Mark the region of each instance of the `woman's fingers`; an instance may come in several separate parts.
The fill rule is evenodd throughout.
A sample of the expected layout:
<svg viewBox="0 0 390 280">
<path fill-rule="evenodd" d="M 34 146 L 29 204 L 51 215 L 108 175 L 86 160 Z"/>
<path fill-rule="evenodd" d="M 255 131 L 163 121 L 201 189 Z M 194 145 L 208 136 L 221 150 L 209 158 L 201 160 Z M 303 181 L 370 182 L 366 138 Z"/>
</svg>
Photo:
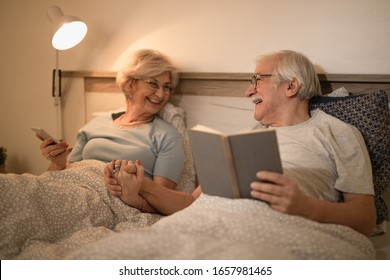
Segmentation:
<svg viewBox="0 0 390 280">
<path fill-rule="evenodd" d="M 43 156 L 48 159 L 52 161 L 53 160 L 57 157 L 62 155 L 66 155 L 67 156 L 69 154 L 70 150 L 68 150 L 68 145 L 64 142 L 57 143 L 52 145 L 53 141 L 53 139 L 46 139 L 45 141 L 44 139 L 40 145 L 40 148 Z"/>
</svg>

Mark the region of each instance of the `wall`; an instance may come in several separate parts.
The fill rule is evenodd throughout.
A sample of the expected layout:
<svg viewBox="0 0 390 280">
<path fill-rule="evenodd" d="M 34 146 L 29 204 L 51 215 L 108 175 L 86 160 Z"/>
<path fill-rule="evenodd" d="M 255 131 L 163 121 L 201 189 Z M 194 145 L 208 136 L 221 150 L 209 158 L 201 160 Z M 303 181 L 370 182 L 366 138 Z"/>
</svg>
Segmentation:
<svg viewBox="0 0 390 280">
<path fill-rule="evenodd" d="M 81 1 L 71 0 L 0 0 L 0 35 L 2 39 L 0 46 L 0 145 L 7 147 L 9 154 L 7 165 L 9 171 L 18 173 L 27 172 L 38 174 L 46 170 L 47 162 L 40 154 L 39 143 L 30 130 L 30 126 L 41 126 L 58 136 L 56 108 L 51 97 L 51 72 L 55 65 L 55 53 L 50 44 L 51 25 L 46 16 L 47 7 L 53 4 L 59 5 L 65 14 L 76 15 L 87 22 L 89 29 L 86 39 L 77 47 L 59 53 L 59 65 L 62 70 L 118 70 L 122 57 L 139 48 L 155 48 L 173 57 L 182 71 L 225 72 L 252 72 L 255 55 L 279 49 L 293 49 L 305 53 L 316 65 L 320 72 L 335 73 L 390 74 L 390 53 L 388 49 L 390 42 L 390 0 L 297 0 L 293 1 L 287 0 L 199 0 L 195 1 L 175 0 L 85 0 Z M 67 81 L 65 92 L 71 88 L 79 90 L 78 81 Z M 71 101 L 82 103 L 84 98 L 80 96 Z M 79 113 L 76 109 L 73 113 L 76 120 Z"/>
</svg>

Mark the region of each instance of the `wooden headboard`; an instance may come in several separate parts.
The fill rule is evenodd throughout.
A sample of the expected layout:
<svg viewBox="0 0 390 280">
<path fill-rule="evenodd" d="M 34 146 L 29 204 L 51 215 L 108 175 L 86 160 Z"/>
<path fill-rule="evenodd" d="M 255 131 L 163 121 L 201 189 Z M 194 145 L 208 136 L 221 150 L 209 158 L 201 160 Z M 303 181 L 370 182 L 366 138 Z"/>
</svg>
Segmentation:
<svg viewBox="0 0 390 280">
<path fill-rule="evenodd" d="M 180 78 L 179 83 L 176 89 L 176 94 L 189 95 L 224 96 L 231 96 L 242 97 L 244 90 L 248 87 L 251 73 L 206 73 L 184 72 L 179 74 Z M 319 78 L 321 83 L 323 93 L 328 93 L 339 87 L 344 87 L 350 92 L 355 94 L 364 93 L 380 89 L 385 90 L 390 95 L 390 75 L 380 74 L 319 74 Z M 63 78 L 84 78 L 85 82 L 85 92 L 120 92 L 116 86 L 115 81 L 116 72 L 75 71 L 62 71 Z"/>
<path fill-rule="evenodd" d="M 188 127 L 201 123 L 226 132 L 233 132 L 251 126 L 255 123 L 253 116 L 253 104 L 244 97 L 244 92 L 248 86 L 251 73 L 187 73 L 180 73 L 180 80 L 171 101 L 174 105 L 182 107 L 186 113 Z M 78 129 L 98 111 L 108 111 L 117 109 L 124 105 L 124 98 L 115 84 L 116 72 L 78 71 L 62 71 L 63 83 L 63 123 L 65 139 L 71 144 Z M 387 91 L 390 101 L 390 75 L 358 74 L 319 74 L 323 93 L 328 93 L 340 87 L 344 87 L 353 94 L 366 93 L 381 89 Z M 67 79 L 72 86 L 67 87 Z"/>
</svg>

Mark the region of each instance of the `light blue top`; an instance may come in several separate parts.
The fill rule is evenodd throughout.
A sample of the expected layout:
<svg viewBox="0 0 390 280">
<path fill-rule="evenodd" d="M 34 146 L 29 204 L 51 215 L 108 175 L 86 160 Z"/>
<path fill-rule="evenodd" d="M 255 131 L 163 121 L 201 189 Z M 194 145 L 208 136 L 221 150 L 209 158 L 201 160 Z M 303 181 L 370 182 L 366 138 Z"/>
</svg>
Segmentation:
<svg viewBox="0 0 390 280">
<path fill-rule="evenodd" d="M 145 169 L 145 176 L 152 179 L 155 176 L 161 176 L 178 183 L 184 166 L 184 153 L 182 139 L 175 128 L 157 116 L 154 119 L 151 123 L 137 127 L 126 129 L 122 129 L 115 126 L 111 115 L 103 115 L 93 119 L 78 131 L 77 140 L 72 152 L 68 155 L 68 161 L 73 162 L 80 161 L 84 159 L 93 159 L 105 162 L 109 162 L 115 159 L 119 159 L 130 160 L 134 162 L 138 159 L 140 160 Z"/>
</svg>

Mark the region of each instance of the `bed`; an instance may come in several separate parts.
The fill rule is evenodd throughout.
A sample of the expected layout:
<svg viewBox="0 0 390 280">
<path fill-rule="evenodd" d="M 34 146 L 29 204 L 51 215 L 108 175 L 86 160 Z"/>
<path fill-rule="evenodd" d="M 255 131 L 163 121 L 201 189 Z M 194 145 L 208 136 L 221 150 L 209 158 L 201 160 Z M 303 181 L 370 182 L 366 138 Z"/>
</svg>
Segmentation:
<svg viewBox="0 0 390 280">
<path fill-rule="evenodd" d="M 0 180 L 2 191 L 0 213 L 2 227 L 0 242 L 0 259 L 376 259 L 390 259 L 390 239 L 386 231 L 388 215 L 386 203 L 389 197 L 386 191 L 390 183 L 390 122 L 387 92 L 390 92 L 390 75 L 328 75 L 320 75 L 323 92 L 331 94 L 312 103 L 312 109 L 319 107 L 358 127 L 365 138 L 373 165 L 377 213 L 377 234 L 369 239 L 344 226 L 318 223 L 298 217 L 280 214 L 261 202 L 245 199 L 233 200 L 203 195 L 189 207 L 169 217 L 145 213 L 126 206 L 118 199 L 107 194 L 102 177 L 102 163 L 95 161 L 81 162 L 64 171 L 45 173 L 39 176 L 9 174 L 1 175 Z M 241 96 L 248 83 L 249 73 L 181 73 L 178 87 L 168 107 L 161 113 L 162 117 L 177 127 L 184 139 L 186 155 L 185 171 L 179 185 L 181 191 L 191 192 L 196 184 L 196 175 L 185 130 L 200 122 L 226 132 L 243 129 L 254 124 L 251 103 Z M 80 124 L 97 114 L 110 113 L 122 106 L 123 100 L 114 83 L 115 72 L 63 72 L 64 85 L 71 84 L 64 98 L 64 136 L 75 134 Z M 77 121 L 67 122 L 67 119 L 75 118 L 74 113 L 76 103 L 82 113 Z"/>
</svg>

